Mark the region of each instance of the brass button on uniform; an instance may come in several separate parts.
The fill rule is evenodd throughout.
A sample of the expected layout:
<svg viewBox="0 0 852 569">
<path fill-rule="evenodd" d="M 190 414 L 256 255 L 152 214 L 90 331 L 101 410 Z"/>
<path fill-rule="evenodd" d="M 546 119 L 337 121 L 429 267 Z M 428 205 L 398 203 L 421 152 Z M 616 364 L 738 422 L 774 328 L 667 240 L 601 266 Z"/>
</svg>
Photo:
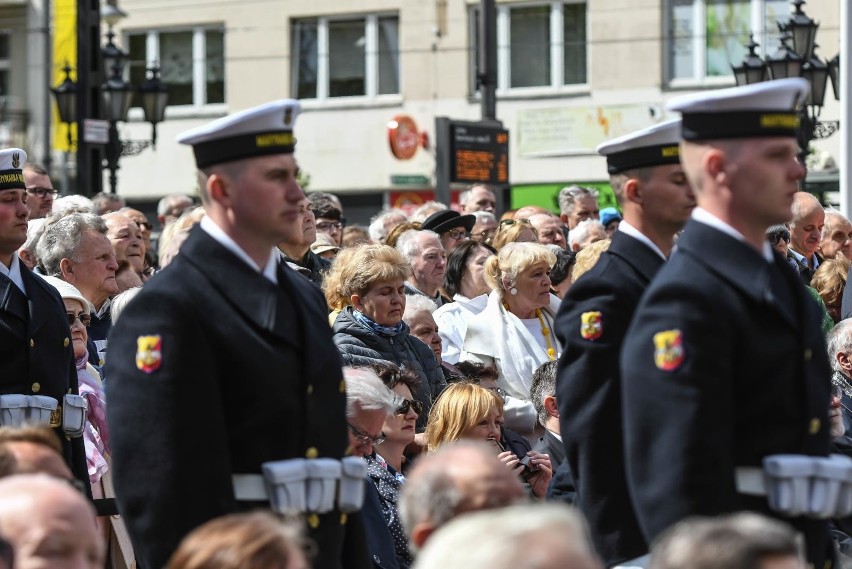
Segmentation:
<svg viewBox="0 0 852 569">
<path fill-rule="evenodd" d="M 38 393 L 40 390 L 40 383 L 36 382 L 34 382 L 31 387 L 31 389 L 34 393 Z"/>
<path fill-rule="evenodd" d="M 307 449 L 306 454 L 306 458 L 310 459 L 314 459 L 318 457 L 319 453 L 318 454 L 318 449 L 315 447 L 311 447 Z"/>
<path fill-rule="evenodd" d="M 812 358 L 812 351 L 810 348 L 806 348 L 804 352 L 804 357 L 805 361 L 810 361 Z"/>
<path fill-rule="evenodd" d="M 307 388 L 307 394 L 310 395 L 312 394 L 314 389 L 313 384 L 309 384 Z"/>
<path fill-rule="evenodd" d="M 35 345 L 34 339 L 31 338 L 29 344 L 32 349 Z"/>
<path fill-rule="evenodd" d="M 821 421 L 817 418 L 813 418 L 810 422 L 809 427 L 809 431 L 811 435 L 815 435 L 819 432 L 821 425 Z"/>
<path fill-rule="evenodd" d="M 348 518 L 347 514 L 345 512 L 340 514 L 340 524 L 342 525 L 346 525 Z"/>
<path fill-rule="evenodd" d="M 346 389 L 345 382 L 345 380 L 341 380 L 340 384 L 339 385 L 339 389 L 340 393 L 345 393 Z"/>
<path fill-rule="evenodd" d="M 307 522 L 309 526 L 313 529 L 317 529 L 320 525 L 320 521 L 319 516 L 315 513 L 311 513 L 307 518 Z"/>
<path fill-rule="evenodd" d="M 70 339 L 66 337 L 63 342 L 63 346 L 67 348 L 68 347 L 70 343 Z"/>
</svg>

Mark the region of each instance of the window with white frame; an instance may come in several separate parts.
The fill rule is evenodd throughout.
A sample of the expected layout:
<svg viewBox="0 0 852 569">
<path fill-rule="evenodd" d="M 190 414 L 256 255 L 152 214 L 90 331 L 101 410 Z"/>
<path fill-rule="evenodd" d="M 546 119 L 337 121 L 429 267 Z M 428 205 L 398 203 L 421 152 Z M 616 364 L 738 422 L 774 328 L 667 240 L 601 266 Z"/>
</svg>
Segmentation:
<svg viewBox="0 0 852 569">
<path fill-rule="evenodd" d="M 293 97 L 300 99 L 325 99 L 349 97 L 377 98 L 386 95 L 395 95 L 400 93 L 399 30 L 399 18 L 395 15 L 369 15 L 365 17 L 321 18 L 294 20 L 291 27 L 292 48 L 291 53 L 291 81 Z"/>
<path fill-rule="evenodd" d="M 498 90 L 557 88 L 565 86 L 586 84 L 587 78 L 586 1 L 559 2 L 503 4 L 497 6 L 498 66 Z M 476 90 L 477 63 L 479 55 L 479 8 L 473 8 L 471 18 L 472 92 Z"/>
<path fill-rule="evenodd" d="M 146 78 L 148 68 L 155 64 L 160 65 L 160 78 L 168 88 L 169 93 L 168 106 L 200 106 L 225 102 L 225 80 L 224 32 L 221 28 L 198 27 L 184 30 L 155 30 L 144 32 L 133 32 L 126 35 L 129 55 L 129 81 L 140 86 Z"/>
<path fill-rule="evenodd" d="M 754 33 L 755 41 L 761 45 L 759 53 L 763 56 L 774 53 L 779 44 L 778 21 L 786 21 L 790 16 L 790 0 L 667 0 L 667 32 L 665 41 L 667 60 L 667 77 L 670 82 L 707 80 L 715 78 L 732 78 L 731 64 L 738 65 L 746 54 L 750 33 Z"/>
</svg>

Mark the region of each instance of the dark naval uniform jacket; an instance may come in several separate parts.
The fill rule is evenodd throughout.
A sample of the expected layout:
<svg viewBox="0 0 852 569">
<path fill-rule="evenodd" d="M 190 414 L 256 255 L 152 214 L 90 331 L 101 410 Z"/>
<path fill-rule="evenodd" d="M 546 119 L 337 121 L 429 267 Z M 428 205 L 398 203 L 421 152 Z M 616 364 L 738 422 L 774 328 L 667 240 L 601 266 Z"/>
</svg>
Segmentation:
<svg viewBox="0 0 852 569">
<path fill-rule="evenodd" d="M 563 350 L 559 363 L 557 381 L 557 400 L 560 411 L 560 431 L 577 492 L 577 505 L 587 518 L 596 549 L 608 566 L 646 554 L 648 548 L 635 516 L 628 492 L 623 454 L 621 380 L 619 368 L 620 351 L 629 325 L 643 292 L 664 262 L 663 258 L 646 244 L 622 231 L 615 231 L 609 248 L 594 266 L 571 286 L 556 318 L 555 329 Z"/>
<path fill-rule="evenodd" d="M 749 245 L 712 226 L 691 219 L 673 254 L 645 293 L 626 336 L 621 361 L 628 482 L 639 522 L 648 541 L 674 523 L 690 515 L 712 515 L 748 509 L 780 517 L 769 510 L 765 498 L 738 493 L 735 481 L 736 467 L 760 467 L 765 456 L 777 454 L 827 455 L 830 448 L 828 414 L 831 375 L 817 306 L 785 259 L 776 254 L 771 263 Z M 831 554 L 827 521 L 800 518 L 784 519 L 804 534 L 808 560 L 821 569 Z"/>
<path fill-rule="evenodd" d="M 111 430 L 115 487 L 119 508 L 127 523 L 140 567 L 154 569 L 164 566 L 182 538 L 194 528 L 215 517 L 259 505 L 234 500 L 232 474 L 260 474 L 263 462 L 292 458 L 343 457 L 348 445 L 341 360 L 331 340 L 325 303 L 317 287 L 281 263 L 277 270 L 277 286 L 197 226 L 192 230 L 174 263 L 151 279 L 136 299 L 129 304 L 109 336 L 110 354 L 106 365 L 110 379 L 108 414 Z M 315 568 L 369 567 L 360 515 L 343 516 L 340 512 L 308 516 L 309 536 L 318 543 Z M 343 552 L 344 541 L 353 548 Z"/>
<path fill-rule="evenodd" d="M 21 264 L 20 269 L 26 295 L 5 275 L 0 274 L 0 394 L 16 394 L 49 396 L 57 400 L 61 410 L 64 394 L 77 393 L 78 383 L 70 331 L 63 302 L 56 289 L 34 274 Z M 64 457 L 75 476 L 89 488 L 89 480 L 82 436 L 69 440 L 59 428 L 55 428 L 58 437 L 62 444 Z"/>
</svg>

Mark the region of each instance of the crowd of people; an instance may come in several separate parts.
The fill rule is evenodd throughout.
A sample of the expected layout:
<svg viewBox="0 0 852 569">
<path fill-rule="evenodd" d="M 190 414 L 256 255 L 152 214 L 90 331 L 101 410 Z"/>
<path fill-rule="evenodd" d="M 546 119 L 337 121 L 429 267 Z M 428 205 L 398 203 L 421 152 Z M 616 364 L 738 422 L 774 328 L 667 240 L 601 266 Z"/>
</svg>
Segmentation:
<svg viewBox="0 0 852 569">
<path fill-rule="evenodd" d="M 300 188 L 293 133 L 298 102 L 277 101 L 225 117 L 181 135 L 196 157 L 200 206 L 187 194 L 162 198 L 155 223 L 114 195 L 57 197 L 48 174 L 18 149 L 0 150 L 0 399 L 0 567 L 224 569 L 381 568 L 561 568 L 642 567 L 680 569 L 844 567 L 852 555 L 852 335 L 852 294 L 844 291 L 852 252 L 852 222 L 796 187 L 805 174 L 796 158 L 796 104 L 806 94 L 803 80 L 785 80 L 673 99 L 668 107 L 682 116 L 601 144 L 618 208 L 599 209 L 596 191 L 571 185 L 558 192 L 559 214 L 535 205 L 498 213 L 493 188 L 476 184 L 461 193 L 458 204 L 427 203 L 413 211 L 382 210 L 364 227 L 348 225 L 338 196 Z"/>
</svg>

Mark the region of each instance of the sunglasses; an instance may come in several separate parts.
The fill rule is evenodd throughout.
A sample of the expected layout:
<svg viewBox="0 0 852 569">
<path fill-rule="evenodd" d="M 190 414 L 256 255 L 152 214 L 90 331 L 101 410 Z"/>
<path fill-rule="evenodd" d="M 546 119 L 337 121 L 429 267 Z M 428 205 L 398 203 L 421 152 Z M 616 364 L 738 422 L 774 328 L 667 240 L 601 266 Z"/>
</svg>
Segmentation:
<svg viewBox="0 0 852 569">
<path fill-rule="evenodd" d="M 497 387 L 492 387 L 494 388 L 486 388 L 490 391 L 494 393 L 502 399 L 505 404 L 508 394 L 506 391 L 501 388 Z"/>
<path fill-rule="evenodd" d="M 82 312 L 78 314 L 71 313 L 66 313 L 68 324 L 70 326 L 72 326 L 78 318 L 82 324 L 87 328 L 91 323 L 91 315 L 88 313 L 84 313 Z"/>
<path fill-rule="evenodd" d="M 526 225 L 531 226 L 531 222 L 527 219 L 517 219 L 519 220 L 511 219 L 506 219 L 501 221 L 499 225 L 501 229 L 504 227 L 508 227 L 512 226 L 516 224 L 522 224 Z"/>
<path fill-rule="evenodd" d="M 768 235 L 768 239 L 771 245 L 774 246 L 778 245 L 782 239 L 789 244 L 791 237 L 789 232 L 775 232 L 777 233 L 772 233 Z"/>
<path fill-rule="evenodd" d="M 404 400 L 396 410 L 395 413 L 401 415 L 406 415 L 412 408 L 416 414 L 419 415 L 422 413 L 423 407 L 423 402 L 416 400 Z"/>
<path fill-rule="evenodd" d="M 452 239 L 457 240 L 463 238 L 469 238 L 471 234 L 463 228 L 455 228 L 446 232 Z"/>
<path fill-rule="evenodd" d="M 386 435 L 382 432 L 379 436 L 373 437 L 359 430 L 350 423 L 346 423 L 354 435 L 355 440 L 362 444 L 381 445 L 386 439 Z"/>
</svg>

